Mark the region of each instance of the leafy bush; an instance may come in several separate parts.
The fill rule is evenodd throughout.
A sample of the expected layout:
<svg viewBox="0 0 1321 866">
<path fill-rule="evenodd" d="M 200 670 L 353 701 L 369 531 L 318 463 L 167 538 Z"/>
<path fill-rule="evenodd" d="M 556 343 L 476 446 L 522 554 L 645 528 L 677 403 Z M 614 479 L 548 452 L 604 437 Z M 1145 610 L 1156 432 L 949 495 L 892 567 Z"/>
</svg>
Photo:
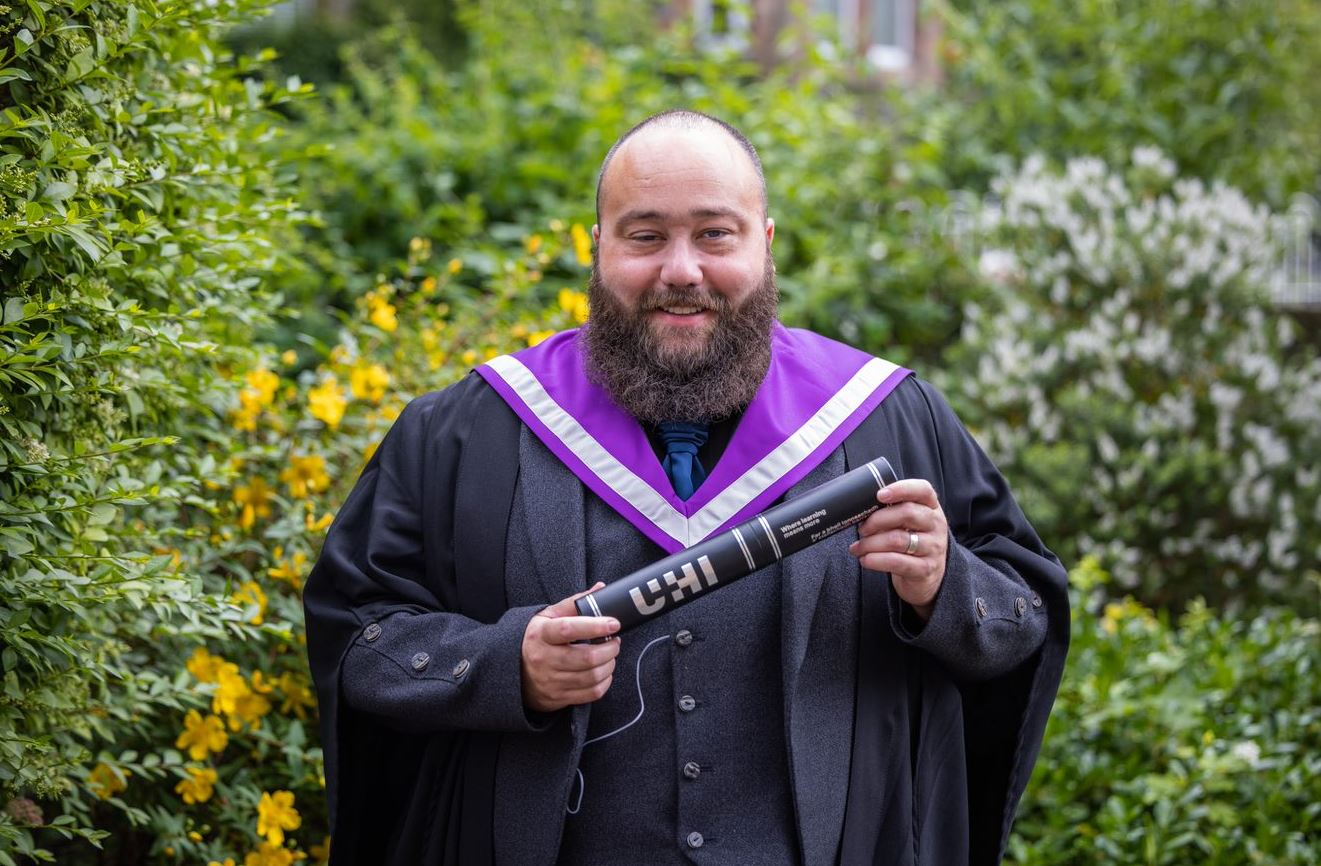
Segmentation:
<svg viewBox="0 0 1321 866">
<path fill-rule="evenodd" d="M 1174 621 L 1130 599 L 1107 602 L 1109 576 L 1090 558 L 1073 571 L 1074 611 L 1070 657 L 1035 774 L 1029 784 L 1005 861 L 1025 866 L 1105 864 L 1240 866 L 1263 863 L 1302 866 L 1321 860 L 1321 684 L 1315 665 L 1321 623 L 1285 609 L 1264 610 L 1251 618 L 1217 615 L 1198 602 Z"/>
<path fill-rule="evenodd" d="M 1286 601 L 1306 592 L 1304 576 L 1321 568 L 1321 475 L 1314 457 L 1321 452 L 1321 358 L 1267 302 L 1266 289 L 1275 259 L 1271 215 L 1229 187 L 1175 179 L 1173 166 L 1158 151 L 1139 148 L 1124 171 L 1112 170 L 1095 159 L 1071 160 L 1063 172 L 1051 171 L 1037 158 L 992 185 L 999 200 L 984 205 L 982 272 L 1000 288 L 996 301 L 970 310 L 949 391 L 982 442 L 1020 489 L 1024 506 L 1047 540 L 1068 562 L 1093 552 L 1149 604 L 1177 604 L 1202 594 L 1217 605 L 1230 599 Z"/>
<path fill-rule="evenodd" d="M 998 160 L 1019 161 L 1036 152 L 1058 159 L 1089 154 L 1117 164 L 1136 146 L 1156 146 L 1169 155 L 1183 176 L 1222 180 L 1282 207 L 1293 192 L 1316 190 L 1321 176 L 1321 115 L 1307 96 L 1321 75 L 1321 7 L 1311 0 L 1169 0 L 1158 4 L 1083 2 L 1064 5 L 1046 0 L 954 0 L 946 7 L 948 92 L 928 106 L 945 117 L 950 171 L 956 184 L 980 189 Z"/>
<path fill-rule="evenodd" d="M 407 33 L 389 29 L 347 49 L 347 81 L 301 112 L 297 141 L 312 157 L 301 165 L 303 200 L 318 211 L 324 227 L 309 237 L 317 275 L 302 286 L 288 288 L 303 310 L 349 305 L 350 299 L 370 289 L 384 264 L 415 234 L 444 249 L 471 249 L 474 268 L 485 258 L 514 250 L 522 238 L 557 217 L 592 225 L 594 179 L 607 148 L 631 125 L 654 112 L 678 106 L 711 112 L 737 123 L 759 147 L 769 179 L 772 215 L 777 219 L 776 251 L 787 319 L 860 343 L 898 360 L 937 355 L 957 329 L 957 311 L 971 285 L 934 222 L 946 197 L 935 153 L 920 136 L 904 136 L 887 119 L 891 94 L 850 90 L 848 70 L 816 55 L 763 79 L 752 65 L 731 55 L 702 55 L 683 28 L 655 37 L 649 44 L 607 51 L 566 24 L 553 41 L 505 20 L 470 19 L 471 61 L 459 70 L 448 70 Z M 325 335 L 331 324 L 307 316 L 298 327 Z"/>
<path fill-rule="evenodd" d="M 273 134 L 270 107 L 292 96 L 279 88 L 244 80 L 244 67 L 216 54 L 214 32 L 259 7 L 257 0 L 225 0 L 204 4 L 32 0 L 0 11 L 0 239 L 0 612 L 4 685 L 0 705 L 0 864 L 20 855 L 49 859 L 35 838 L 100 837 L 125 785 L 186 775 L 179 754 L 120 752 L 116 745 L 186 704 L 191 689 L 177 675 L 174 654 L 185 638 L 235 639 L 250 632 L 238 607 L 203 589 L 204 575 L 218 563 L 188 519 L 214 505 L 198 481 L 213 472 L 216 425 L 209 407 L 231 393 L 220 369 L 251 357 L 244 342 L 271 303 L 260 278 L 286 267 L 279 245 L 297 217 L 262 151 Z"/>
<path fill-rule="evenodd" d="M 377 442 L 409 398 L 451 382 L 483 359 L 524 346 L 584 320 L 587 298 L 572 289 L 585 271 L 584 227 L 557 223 L 523 239 L 517 255 L 486 262 L 491 273 L 484 276 L 457 257 L 433 257 L 430 243 L 418 237 L 409 244 L 409 256 L 356 302 L 333 344 L 313 347 L 319 362 L 269 348 L 228 353 L 223 381 L 212 383 L 209 411 L 189 431 L 217 449 L 209 458 L 193 454 L 195 481 L 176 497 L 164 496 L 120 531 L 170 536 L 175 547 L 147 564 L 154 570 L 133 581 L 164 594 L 115 611 L 125 622 L 81 614 L 92 628 L 118 627 L 120 632 L 84 638 L 89 646 L 132 639 L 136 650 L 120 659 L 103 653 L 90 674 L 106 682 L 90 709 L 93 716 L 108 710 L 106 720 L 72 739 L 103 746 L 92 768 L 75 771 L 80 788 L 58 783 L 50 790 L 86 837 L 103 837 L 108 860 L 93 860 L 85 846 L 47 844 L 65 864 L 177 862 L 286 866 L 308 855 L 320 863 L 329 855 L 321 753 L 315 742 L 315 706 L 303 645 L 300 585 L 332 516 Z M 23 796 L 11 802 L 11 817 L 25 822 L 50 806 Z M 528 304 L 529 293 L 549 279 L 553 311 Z M 31 827 L 25 827 L 15 850 L 32 851 Z M 189 457 L 182 441 L 167 452 L 176 461 Z M 108 691 L 129 687 L 130 705 Z M 194 610 L 186 622 L 169 603 Z M 117 813 L 97 806 L 104 799 Z"/>
</svg>

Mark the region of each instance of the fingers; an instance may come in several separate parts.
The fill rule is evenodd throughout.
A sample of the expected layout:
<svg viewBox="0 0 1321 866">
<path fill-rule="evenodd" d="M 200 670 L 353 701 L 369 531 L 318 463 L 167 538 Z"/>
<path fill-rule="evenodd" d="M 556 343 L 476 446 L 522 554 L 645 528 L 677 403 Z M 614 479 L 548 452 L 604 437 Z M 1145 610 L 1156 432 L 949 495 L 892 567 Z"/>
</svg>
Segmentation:
<svg viewBox="0 0 1321 866">
<path fill-rule="evenodd" d="M 887 486 L 877 492 L 877 500 L 884 506 L 868 517 L 859 527 L 860 535 L 867 536 L 898 529 L 906 529 L 921 533 L 928 532 L 938 534 L 944 530 L 945 520 L 936 492 L 930 483 L 923 479 L 905 479 Z"/>
<path fill-rule="evenodd" d="M 605 583 L 599 581 L 588 589 L 561 600 L 549 606 L 538 615 L 552 617 L 576 616 L 578 612 L 575 604 L 577 600 L 604 587 Z"/>
<path fill-rule="evenodd" d="M 893 530 L 861 538 L 850 546 L 849 552 L 859 559 L 861 565 L 870 571 L 888 572 L 897 578 L 913 580 L 939 579 L 943 576 L 948 550 L 948 532 L 943 529 L 938 532 L 913 533 L 909 530 Z M 916 547 L 909 553 L 911 536 L 916 535 Z"/>
<path fill-rule="evenodd" d="M 897 481 L 881 489 L 877 494 L 878 501 L 884 505 L 893 505 L 903 502 L 913 502 L 931 508 L 939 507 L 938 495 L 928 480 L 917 478 L 910 478 Z"/>
<path fill-rule="evenodd" d="M 881 489 L 876 497 L 883 506 L 859 525 L 859 539 L 849 547 L 864 569 L 890 574 L 896 593 L 925 619 L 943 580 L 947 559 L 949 539 L 948 524 L 933 486 L 924 479 L 904 479 Z"/>
<path fill-rule="evenodd" d="M 867 517 L 859 526 L 859 535 L 867 536 L 894 530 L 906 529 L 926 533 L 938 531 L 944 520 L 943 512 L 938 509 L 910 502 L 879 509 Z"/>
<path fill-rule="evenodd" d="M 574 601 L 604 585 L 599 583 L 590 589 L 555 603 L 532 617 L 525 631 L 522 647 L 523 696 L 526 705 L 535 711 L 550 712 L 572 705 L 592 702 L 603 696 L 611 684 L 620 645 L 618 639 L 592 644 L 585 641 L 612 636 L 619 631 L 620 621 L 611 617 L 589 617 L 578 615 Z"/>
<path fill-rule="evenodd" d="M 534 621 L 539 620 L 539 637 L 546 643 L 554 645 L 562 645 L 599 638 L 608 637 L 619 631 L 620 625 L 619 621 L 612 617 L 588 617 L 576 615 L 552 618 L 543 613 L 535 616 Z"/>
</svg>

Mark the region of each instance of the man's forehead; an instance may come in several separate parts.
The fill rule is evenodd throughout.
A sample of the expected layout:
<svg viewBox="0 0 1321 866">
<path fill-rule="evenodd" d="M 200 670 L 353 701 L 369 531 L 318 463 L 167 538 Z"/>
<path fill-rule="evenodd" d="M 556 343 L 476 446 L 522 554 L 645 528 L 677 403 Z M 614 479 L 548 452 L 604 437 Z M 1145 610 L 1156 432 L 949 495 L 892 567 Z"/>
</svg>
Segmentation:
<svg viewBox="0 0 1321 866">
<path fill-rule="evenodd" d="M 728 208 L 730 199 L 760 203 L 760 182 L 755 167 L 736 141 L 720 129 L 661 127 L 641 130 L 623 143 L 608 165 L 602 181 L 603 209 L 637 211 L 635 199 L 656 191 L 677 187 L 692 195 L 692 202 L 681 210 Z"/>
</svg>

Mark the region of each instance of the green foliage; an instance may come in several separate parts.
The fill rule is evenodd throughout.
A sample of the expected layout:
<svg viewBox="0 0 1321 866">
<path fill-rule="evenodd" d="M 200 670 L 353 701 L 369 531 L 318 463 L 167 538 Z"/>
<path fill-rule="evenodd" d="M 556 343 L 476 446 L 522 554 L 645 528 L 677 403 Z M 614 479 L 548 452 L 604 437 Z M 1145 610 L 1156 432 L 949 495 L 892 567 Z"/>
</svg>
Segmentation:
<svg viewBox="0 0 1321 866">
<path fill-rule="evenodd" d="M 1004 182 L 995 257 L 968 263 L 940 226 L 953 176 L 981 182 L 994 153 L 1036 145 L 1059 157 L 1151 138 L 1122 99 L 1104 119 L 1055 121 L 1045 103 L 1081 88 L 1062 54 L 1020 73 L 1012 52 L 966 54 L 954 77 L 960 96 L 995 86 L 987 101 L 939 105 L 857 85 L 853 72 L 815 54 L 766 77 L 737 56 L 705 53 L 683 27 L 641 41 L 632 5 L 562 1 L 455 3 L 467 63 L 404 27 L 353 40 L 330 71 L 345 78 L 318 100 L 294 100 L 306 89 L 219 48 L 220 31 L 257 13 L 263 1 L 28 0 L 0 15 L 0 319 L 0 864 L 53 859 L 66 864 L 324 861 L 327 825 L 298 591 L 330 520 L 371 451 L 407 399 L 452 382 L 477 363 L 583 321 L 594 177 L 605 149 L 630 124 L 661 108 L 688 106 L 733 119 L 760 146 L 770 185 L 785 316 L 902 361 L 938 358 L 957 329 L 962 304 L 976 298 L 953 393 L 1022 490 L 1027 509 L 1068 557 L 1092 550 L 1147 599 L 1284 597 L 1316 563 L 1317 433 L 1316 359 L 1261 313 L 1266 216 L 1227 191 L 1173 183 L 1164 158 L 1145 151 L 1120 184 L 1086 163 L 1069 190 L 1044 171 Z M 1310 862 L 1317 857 L 1315 622 L 1272 610 L 1241 623 L 1195 607 L 1174 627 L 1131 601 L 1093 611 L 1105 589 L 1080 600 L 1066 685 L 1011 853 L 1021 862 Z M 1268 88 L 1297 86 L 1310 57 L 1277 53 L 1315 36 L 1314 16 L 1290 3 L 1296 33 L 1249 27 L 1224 62 L 1205 14 L 1191 28 L 1220 84 L 1151 79 L 1183 96 L 1160 105 L 1170 153 L 1194 173 L 1225 172 L 1270 195 L 1302 184 L 1312 127 Z M 1194 36 L 1171 33 L 1133 45 L 1115 80 L 1194 46 Z M 989 6 L 966 20 L 992 29 L 987 46 L 1046 8 L 1016 1 L 1003 25 Z M 1240 76 L 1233 129 L 1183 107 L 1225 91 Z M 1092 33 L 1131 35 L 1129 13 L 1083 4 Z M 1270 62 L 1238 71 L 1240 47 Z M 1075 37 L 1070 57 L 1095 56 Z M 1270 18 L 1254 3 L 1231 12 Z"/>
<path fill-rule="evenodd" d="M 1171 156 L 1183 176 L 1220 179 L 1279 206 L 1294 192 L 1316 190 L 1321 168 L 1321 115 L 1311 94 L 1321 73 L 1321 6 L 1311 0 L 1169 0 L 1157 4 L 1095 0 L 1066 4 L 1042 0 L 954 0 L 946 10 L 949 43 L 945 52 L 950 101 L 943 95 L 930 106 L 946 118 L 950 156 L 949 168 L 955 183 L 979 188 L 997 163 L 1043 153 L 1057 160 L 1092 154 L 1114 163 L 1136 146 L 1152 144 Z"/>
<path fill-rule="evenodd" d="M 1231 188 L 1174 178 L 1174 166 L 1157 151 L 1139 148 L 1126 168 L 1112 170 L 1096 159 L 1070 160 L 1062 173 L 1051 170 L 1038 158 L 992 184 L 997 199 L 982 209 L 980 270 L 998 293 L 982 307 L 971 309 L 947 384 L 953 401 L 1015 487 L 1046 541 L 1068 562 L 1093 552 L 1149 604 L 1176 606 L 1201 595 L 1217 603 L 1316 600 L 1305 578 L 1321 570 L 1321 478 L 1314 455 L 1321 454 L 1321 358 L 1268 303 L 1268 287 L 1276 265 L 1275 218 Z"/>
<path fill-rule="evenodd" d="M 0 862 L 12 862 L 14 851 L 47 860 L 33 835 L 95 838 L 128 768 L 137 776 L 162 775 L 171 760 L 102 751 L 187 699 L 173 664 L 161 664 L 182 635 L 234 635 L 244 632 L 239 609 L 203 589 L 205 539 L 188 531 L 187 514 L 209 506 L 197 480 L 208 472 L 215 424 L 209 407 L 229 390 L 216 370 L 249 356 L 244 340 L 270 303 L 259 278 L 284 267 L 278 245 L 294 214 L 261 152 L 274 133 L 269 106 L 290 98 L 282 89 L 244 80 L 242 66 L 216 54 L 213 33 L 259 6 L 254 0 L 202 4 L 33 0 L 0 8 L 0 108 L 0 532 L 0 616 L 4 686 L 0 701 L 0 801 L 19 805 L 0 814 Z M 187 568 L 175 561 L 187 549 Z"/>
<path fill-rule="evenodd" d="M 1321 856 L 1321 682 L 1316 670 L 1321 624 L 1286 609 L 1267 609 L 1250 618 L 1219 615 L 1197 602 L 1174 621 L 1129 599 L 1105 604 L 1107 575 L 1094 560 L 1086 560 L 1073 573 L 1074 617 L 1069 661 L 1038 765 L 1027 791 L 1005 862 L 1026 865 L 1103 863 L 1232 866 L 1265 863 L 1292 866 L 1315 863 Z"/>
<path fill-rule="evenodd" d="M 324 226 L 309 237 L 317 274 L 303 286 L 288 288 L 303 309 L 322 308 L 327 297 L 342 309 L 373 284 L 384 263 L 415 234 L 443 248 L 468 250 L 474 267 L 557 219 L 591 225 L 595 176 L 606 149 L 632 124 L 666 107 L 693 107 L 735 120 L 760 149 L 770 184 L 771 214 L 777 221 L 776 253 L 788 321 L 843 336 L 899 360 L 935 356 L 957 328 L 956 312 L 970 286 L 934 216 L 946 199 L 935 150 L 920 133 L 905 136 L 887 122 L 891 94 L 851 89 L 849 71 L 813 54 L 801 66 L 760 77 L 753 66 L 733 55 L 702 55 L 683 29 L 655 36 L 647 45 L 605 51 L 571 22 L 546 21 L 540 37 L 511 21 L 468 18 L 472 58 L 461 70 L 448 70 L 407 33 L 391 29 L 350 47 L 345 55 L 347 81 L 299 115 L 299 146 L 313 155 L 302 167 L 303 200 L 318 211 Z M 304 320 L 299 327 L 327 336 L 330 323 Z"/>
</svg>

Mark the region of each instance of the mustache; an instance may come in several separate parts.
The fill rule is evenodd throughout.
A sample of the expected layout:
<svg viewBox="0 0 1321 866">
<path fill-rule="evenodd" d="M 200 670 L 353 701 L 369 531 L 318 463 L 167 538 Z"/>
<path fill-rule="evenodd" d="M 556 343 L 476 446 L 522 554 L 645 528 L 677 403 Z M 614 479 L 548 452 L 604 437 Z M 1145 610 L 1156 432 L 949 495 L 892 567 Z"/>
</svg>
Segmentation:
<svg viewBox="0 0 1321 866">
<path fill-rule="evenodd" d="M 691 307 L 700 310 L 710 310 L 719 313 L 727 312 L 730 308 L 730 303 L 727 298 L 695 289 L 684 289 L 669 288 L 649 290 L 641 297 L 639 307 L 644 311 L 652 311 L 670 307 Z"/>
</svg>

